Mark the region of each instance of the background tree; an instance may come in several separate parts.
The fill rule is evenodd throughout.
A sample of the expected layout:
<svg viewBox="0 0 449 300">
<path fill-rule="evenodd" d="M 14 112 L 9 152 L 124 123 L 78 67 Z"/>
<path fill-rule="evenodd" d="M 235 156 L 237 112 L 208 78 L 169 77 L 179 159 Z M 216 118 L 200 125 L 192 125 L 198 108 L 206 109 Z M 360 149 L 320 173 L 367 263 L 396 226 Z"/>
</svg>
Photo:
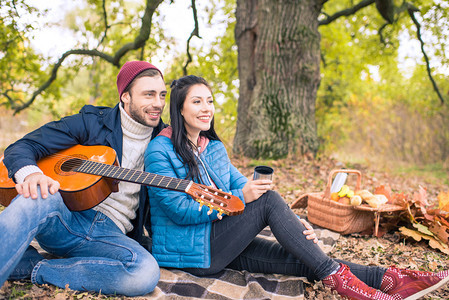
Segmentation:
<svg viewBox="0 0 449 300">
<path fill-rule="evenodd" d="M 394 165 L 404 168 L 404 162 L 432 170 L 438 170 L 444 179 L 449 166 L 448 154 L 449 144 L 449 108 L 446 101 L 443 105 L 440 96 L 434 91 L 434 81 L 446 97 L 449 89 L 447 78 L 447 56 L 441 39 L 447 39 L 447 4 L 442 6 L 432 1 L 421 1 L 419 17 L 422 37 L 426 42 L 425 48 L 432 59 L 428 64 L 422 55 L 415 25 L 406 13 L 394 23 L 384 28 L 380 38 L 378 29 L 386 23 L 373 5 L 365 8 L 362 13 L 356 14 L 348 18 L 339 18 L 329 25 L 319 27 L 322 38 L 321 84 L 317 96 L 317 112 L 318 134 L 321 143 L 320 152 L 347 161 L 384 165 L 389 169 Z M 330 12 L 343 10 L 340 2 L 326 3 L 326 9 Z M 410 61 L 417 65 L 407 67 L 405 63 Z M 429 70 L 431 66 L 433 81 L 429 80 Z"/>
<path fill-rule="evenodd" d="M 419 10 L 414 4 L 426 7 L 435 3 L 428 1 L 401 2 L 400 6 L 392 0 L 363 0 L 354 5 L 352 1 L 329 1 L 330 13 L 325 13 L 323 6 L 327 1 L 306 0 L 302 1 L 279 0 L 237 0 L 236 19 L 236 40 L 239 52 L 238 61 L 240 84 L 237 130 L 234 142 L 234 150 L 251 157 L 280 157 L 292 154 L 316 153 L 319 147 L 315 118 L 316 95 L 320 81 L 320 64 L 321 50 L 318 26 L 330 24 L 343 17 L 362 14 L 369 17 L 359 25 L 361 30 L 377 30 L 380 38 L 379 48 L 397 48 L 396 36 L 399 31 L 396 25 L 406 18 L 409 26 L 414 23 L 418 39 L 422 42 L 419 22 L 414 14 Z M 441 102 L 444 100 L 430 71 L 429 62 L 422 46 L 428 69 L 428 74 Z M 379 15 L 378 20 L 366 11 L 370 6 L 375 7 Z M 367 27 L 366 20 L 374 20 L 374 26 Z"/>
</svg>

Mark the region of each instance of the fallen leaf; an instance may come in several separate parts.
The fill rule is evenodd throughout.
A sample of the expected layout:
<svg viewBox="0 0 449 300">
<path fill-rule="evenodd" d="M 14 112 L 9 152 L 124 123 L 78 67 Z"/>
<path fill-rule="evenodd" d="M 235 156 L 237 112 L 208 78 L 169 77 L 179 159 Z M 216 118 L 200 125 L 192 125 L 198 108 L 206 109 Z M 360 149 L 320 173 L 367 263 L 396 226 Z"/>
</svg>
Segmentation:
<svg viewBox="0 0 449 300">
<path fill-rule="evenodd" d="M 419 223 L 414 223 L 413 226 L 414 227 L 420 232 L 430 236 L 433 236 L 433 234 L 429 229 L 428 227 L 423 225 Z"/>
<path fill-rule="evenodd" d="M 427 200 L 427 190 L 426 188 L 419 185 L 418 191 L 414 193 L 413 201 L 419 203 L 421 207 L 425 207 L 429 206 L 429 204 Z"/>
<path fill-rule="evenodd" d="M 405 227 L 400 227 L 399 230 L 402 234 L 406 236 L 411 237 L 417 241 L 421 241 L 423 234 L 415 230 L 412 230 Z"/>
<path fill-rule="evenodd" d="M 438 269 L 438 263 L 436 261 L 432 261 L 430 262 L 429 262 L 428 266 L 430 270 L 434 272 L 435 271 Z"/>
<path fill-rule="evenodd" d="M 432 237 L 429 241 L 429 246 L 435 249 L 437 249 L 444 253 L 449 255 L 449 247 L 447 245 L 443 244 L 435 239 L 433 238 Z"/>
<path fill-rule="evenodd" d="M 407 263 L 410 269 L 419 269 L 418 265 L 413 257 L 409 257 L 408 259 L 408 263 Z"/>
<path fill-rule="evenodd" d="M 444 219 L 445 218 L 441 215 L 436 217 L 436 221 L 441 223 L 447 227 L 449 228 L 449 219 L 448 220 Z M 449 217 L 449 215 L 447 216 Z"/>
<path fill-rule="evenodd" d="M 389 184 L 385 184 L 387 185 L 382 185 L 375 188 L 374 193 L 375 194 L 380 194 L 385 195 L 388 200 L 388 203 L 392 203 L 392 192 L 391 188 Z"/>
<path fill-rule="evenodd" d="M 428 201 L 427 200 L 427 190 L 426 188 L 419 185 L 419 187 L 418 191 L 413 194 L 413 202 L 418 205 L 422 213 L 426 218 L 426 219 L 433 220 L 433 217 L 428 215 L 427 212 L 427 208 L 429 205 Z"/>
<path fill-rule="evenodd" d="M 445 227 L 447 226 L 436 224 L 438 223 L 433 223 L 431 227 L 429 229 L 437 238 L 447 245 L 449 245 L 449 232 L 448 234 L 449 228 Z"/>
<path fill-rule="evenodd" d="M 396 193 L 392 194 L 391 199 L 392 204 L 403 206 L 406 206 L 406 203 L 408 203 L 408 195 L 407 195 L 402 192 L 400 193 Z"/>
<path fill-rule="evenodd" d="M 444 211 L 449 212 L 449 191 L 445 193 L 443 192 L 442 192 L 437 196 L 439 204 L 439 209 Z"/>
<path fill-rule="evenodd" d="M 68 299 L 67 297 L 64 293 L 60 293 L 56 295 L 55 294 L 54 299 L 57 300 L 64 300 Z"/>
<path fill-rule="evenodd" d="M 449 255 L 449 248 L 447 245 L 440 242 L 433 237 L 431 236 L 415 230 L 409 229 L 405 227 L 398 228 L 402 234 L 406 236 L 411 237 L 417 241 L 421 241 L 423 238 L 427 240 L 429 240 L 429 246 L 435 249 L 437 249 L 444 253 Z"/>
</svg>

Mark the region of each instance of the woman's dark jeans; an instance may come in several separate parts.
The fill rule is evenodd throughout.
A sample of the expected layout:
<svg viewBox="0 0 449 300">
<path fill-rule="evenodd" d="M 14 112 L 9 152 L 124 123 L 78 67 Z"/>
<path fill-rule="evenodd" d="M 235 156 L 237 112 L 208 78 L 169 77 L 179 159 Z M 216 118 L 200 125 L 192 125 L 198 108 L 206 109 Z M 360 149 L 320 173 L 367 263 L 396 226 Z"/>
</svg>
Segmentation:
<svg viewBox="0 0 449 300">
<path fill-rule="evenodd" d="M 337 269 L 340 262 L 348 265 L 354 275 L 371 287 L 379 289 L 386 269 L 379 267 L 370 267 L 330 258 L 311 240 L 307 240 L 303 232 L 306 228 L 278 193 L 269 190 L 257 200 L 247 204 L 243 214 L 237 216 L 225 217 L 221 220 L 213 223 L 211 233 L 211 264 L 209 268 L 185 268 L 184 270 L 195 275 L 202 276 L 214 274 L 226 268 L 238 270 L 245 270 L 256 273 L 270 273 L 290 275 L 305 277 L 310 281 L 321 280 Z M 279 243 L 256 237 L 266 226 L 270 226 L 273 233 Z"/>
</svg>

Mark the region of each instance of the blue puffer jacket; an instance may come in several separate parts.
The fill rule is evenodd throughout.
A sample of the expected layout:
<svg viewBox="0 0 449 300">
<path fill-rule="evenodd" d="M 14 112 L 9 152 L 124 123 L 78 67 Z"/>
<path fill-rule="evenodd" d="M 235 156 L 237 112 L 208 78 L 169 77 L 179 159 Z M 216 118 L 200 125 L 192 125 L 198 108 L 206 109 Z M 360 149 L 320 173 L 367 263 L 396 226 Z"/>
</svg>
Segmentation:
<svg viewBox="0 0 449 300">
<path fill-rule="evenodd" d="M 209 208 L 204 206 L 199 212 L 199 204 L 188 195 L 184 193 L 152 187 L 149 187 L 151 216 L 152 242 L 152 253 L 158 262 L 160 266 L 182 268 L 192 267 L 199 268 L 208 268 L 210 264 L 210 234 L 212 221 L 217 220 L 217 212 L 207 215 Z M 248 180 L 231 164 L 224 145 L 219 141 L 210 141 L 198 157 L 203 161 L 198 163 L 201 175 L 206 185 L 210 185 L 207 175 L 203 166 L 204 164 L 208 174 L 217 187 L 238 197 L 243 201 L 242 189 Z M 175 153 L 171 140 L 167 136 L 160 135 L 150 142 L 145 154 L 145 165 L 148 172 L 171 177 L 185 179 L 187 171 Z"/>
</svg>

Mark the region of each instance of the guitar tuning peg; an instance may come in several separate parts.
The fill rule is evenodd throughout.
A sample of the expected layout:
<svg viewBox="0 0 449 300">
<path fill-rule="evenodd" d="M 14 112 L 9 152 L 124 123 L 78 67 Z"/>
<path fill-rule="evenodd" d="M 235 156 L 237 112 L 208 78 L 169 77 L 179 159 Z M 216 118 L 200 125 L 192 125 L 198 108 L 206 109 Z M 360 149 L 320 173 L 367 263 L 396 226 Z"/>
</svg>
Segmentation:
<svg viewBox="0 0 449 300">
<path fill-rule="evenodd" d="M 220 212 L 218 213 L 217 214 L 217 218 L 220 220 L 222 220 L 223 217 L 221 212 Z"/>
<path fill-rule="evenodd" d="M 197 202 L 200 204 L 199 207 L 198 211 L 201 211 L 202 207 L 204 203 L 201 199 L 197 199 Z"/>
<path fill-rule="evenodd" d="M 208 210 L 207 215 L 210 215 L 213 211 L 212 207 L 210 207 L 209 212 Z"/>
</svg>

